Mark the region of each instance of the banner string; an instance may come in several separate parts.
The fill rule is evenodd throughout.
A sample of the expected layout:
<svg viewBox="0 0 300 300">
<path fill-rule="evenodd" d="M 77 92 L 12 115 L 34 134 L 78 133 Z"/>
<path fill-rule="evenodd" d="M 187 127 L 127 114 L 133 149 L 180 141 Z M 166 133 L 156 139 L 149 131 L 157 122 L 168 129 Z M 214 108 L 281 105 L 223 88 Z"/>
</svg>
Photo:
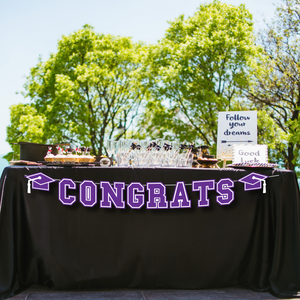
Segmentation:
<svg viewBox="0 0 300 300">
<path fill-rule="evenodd" d="M 164 186 L 169 187 L 167 186 L 171 187 L 175 187 L 177 185 L 175 184 L 164 184 Z M 267 176 L 269 177 L 265 179 L 267 179 L 277 177 L 279 177 L 279 175 L 270 175 L 272 176 Z M 185 186 L 192 186 L 192 183 L 185 183 Z M 72 180 L 73 182 L 78 183 L 82 183 L 82 181 L 78 181 Z M 96 182 L 92 181 L 97 185 L 100 185 L 100 182 Z M 125 183 L 126 187 L 127 186 L 132 183 Z M 232 181 L 234 182 L 238 182 L 238 179 L 234 180 Z M 55 179 L 53 180 L 59 181 L 62 179 Z M 144 186 L 146 186 L 146 184 L 141 184 Z"/>
</svg>

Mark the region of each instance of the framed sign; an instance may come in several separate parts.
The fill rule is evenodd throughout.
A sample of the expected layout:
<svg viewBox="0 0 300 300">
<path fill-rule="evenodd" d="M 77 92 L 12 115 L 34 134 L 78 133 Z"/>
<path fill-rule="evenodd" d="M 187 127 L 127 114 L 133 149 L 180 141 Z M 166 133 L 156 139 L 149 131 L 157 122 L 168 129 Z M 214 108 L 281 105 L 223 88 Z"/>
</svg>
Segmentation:
<svg viewBox="0 0 300 300">
<path fill-rule="evenodd" d="M 218 126 L 217 149 L 217 158 L 224 160 L 233 160 L 233 145 L 257 145 L 257 111 L 230 111 L 228 112 L 219 112 Z"/>
<path fill-rule="evenodd" d="M 234 145 L 233 156 L 233 163 L 268 163 L 268 150 L 267 145 Z"/>
</svg>

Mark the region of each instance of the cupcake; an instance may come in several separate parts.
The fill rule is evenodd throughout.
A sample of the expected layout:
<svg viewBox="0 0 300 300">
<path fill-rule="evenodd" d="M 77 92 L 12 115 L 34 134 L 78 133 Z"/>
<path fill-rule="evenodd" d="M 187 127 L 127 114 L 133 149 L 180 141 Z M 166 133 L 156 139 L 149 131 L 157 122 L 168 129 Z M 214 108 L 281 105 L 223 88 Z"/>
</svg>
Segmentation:
<svg viewBox="0 0 300 300">
<path fill-rule="evenodd" d="M 78 152 L 81 150 L 78 148 L 75 149 L 75 154 L 73 154 L 74 163 L 79 163 L 79 159 L 80 155 L 79 157 Z"/>
<path fill-rule="evenodd" d="M 95 162 L 96 158 L 97 157 L 93 156 L 90 155 L 89 163 L 90 162 L 91 163 Z"/>
<path fill-rule="evenodd" d="M 63 149 L 58 146 L 57 148 L 58 152 L 58 153 L 59 154 L 55 155 L 54 160 L 55 162 L 64 163 L 65 161 L 65 155 L 63 153 Z"/>
<path fill-rule="evenodd" d="M 80 150 L 81 154 L 82 155 L 78 156 L 78 159 L 79 163 L 87 163 L 89 162 L 89 158 L 86 154 L 86 147 L 80 147 Z"/>
<path fill-rule="evenodd" d="M 91 163 L 95 161 L 95 156 L 90 155 L 90 151 L 92 150 L 89 146 L 86 151 L 86 158 L 87 158 L 89 163 Z"/>
<path fill-rule="evenodd" d="M 52 147 L 48 147 L 48 150 L 46 156 L 44 158 L 45 161 L 48 162 L 54 162 L 54 155 L 52 153 Z"/>
<path fill-rule="evenodd" d="M 69 164 L 74 163 L 75 163 L 75 156 L 73 155 L 73 151 L 75 151 L 71 148 L 68 148 L 67 151 L 67 155 L 65 157 L 65 162 Z"/>
</svg>

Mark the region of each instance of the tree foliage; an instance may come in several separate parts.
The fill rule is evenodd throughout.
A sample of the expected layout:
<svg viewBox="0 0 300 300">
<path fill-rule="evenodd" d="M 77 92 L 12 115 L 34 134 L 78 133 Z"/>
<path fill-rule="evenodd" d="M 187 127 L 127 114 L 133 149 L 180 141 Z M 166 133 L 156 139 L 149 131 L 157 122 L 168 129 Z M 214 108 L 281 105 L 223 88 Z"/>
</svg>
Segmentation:
<svg viewBox="0 0 300 300">
<path fill-rule="evenodd" d="M 14 159 L 19 159 L 20 150 L 18 146 L 14 146 L 14 144 L 23 141 L 29 141 L 37 143 L 44 143 L 46 140 L 44 128 L 46 121 L 45 116 L 38 114 L 35 108 L 28 104 L 19 104 L 10 106 L 11 116 L 11 123 L 7 128 L 7 137 L 6 141 L 11 145 L 14 150 L 3 157 L 9 161 L 14 157 Z"/>
<path fill-rule="evenodd" d="M 44 127 L 46 139 L 49 143 L 67 142 L 92 146 L 93 154 L 101 154 L 103 147 L 104 138 L 112 136 L 121 119 L 125 126 L 129 127 L 146 93 L 145 77 L 143 76 L 142 59 L 144 55 L 144 46 L 140 43 L 133 43 L 131 38 L 99 34 L 95 33 L 91 26 L 85 25 L 84 28 L 62 38 L 58 44 L 58 50 L 45 62 L 40 61 L 32 70 L 25 86 L 25 96 L 30 98 L 34 107 L 38 113 L 46 116 Z"/>
<path fill-rule="evenodd" d="M 286 168 L 294 170 L 295 166 L 299 164 L 299 149 L 300 145 L 299 120 L 300 98 L 300 0 L 284 0 L 282 5 L 277 8 L 275 19 L 265 30 L 260 32 L 259 41 L 263 47 L 265 55 L 260 61 L 260 70 L 264 70 L 264 72 L 259 71 L 255 73 L 254 79 L 254 83 L 246 92 L 248 98 L 254 102 L 259 109 L 264 109 L 274 121 L 278 129 L 282 134 L 283 138 L 277 146 L 275 151 L 277 158 L 283 160 Z"/>
<path fill-rule="evenodd" d="M 150 47 L 148 59 L 150 77 L 152 85 L 151 89 L 153 98 L 148 104 L 141 128 L 146 128 L 146 132 L 153 135 L 167 135 L 163 132 L 168 132 L 167 136 L 175 136 L 176 138 L 192 140 L 199 139 L 208 144 L 217 142 L 217 117 L 219 111 L 231 110 L 237 105 L 236 100 L 240 93 L 239 88 L 247 86 L 250 71 L 260 50 L 254 43 L 252 16 L 243 5 L 237 6 L 224 4 L 218 1 L 201 5 L 196 13 L 192 17 L 185 19 L 183 15 L 171 22 L 164 38 L 156 45 Z"/>
</svg>

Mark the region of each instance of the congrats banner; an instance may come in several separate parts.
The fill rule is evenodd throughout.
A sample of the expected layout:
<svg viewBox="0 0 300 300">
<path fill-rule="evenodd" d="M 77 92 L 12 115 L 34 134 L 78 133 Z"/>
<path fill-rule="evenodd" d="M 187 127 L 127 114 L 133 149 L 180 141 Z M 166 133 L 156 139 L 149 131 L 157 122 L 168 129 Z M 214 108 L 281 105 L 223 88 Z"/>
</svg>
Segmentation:
<svg viewBox="0 0 300 300">
<path fill-rule="evenodd" d="M 57 199 L 64 205 L 72 206 L 78 200 L 84 207 L 92 207 L 96 205 L 99 199 L 100 208 L 113 208 L 124 209 L 126 205 L 133 209 L 139 209 L 146 205 L 146 209 L 170 209 L 191 208 L 191 201 L 189 198 L 186 187 L 188 185 L 192 185 L 192 192 L 198 193 L 197 207 L 206 207 L 210 206 L 210 200 L 208 196 L 209 191 L 215 190 L 217 195 L 215 201 L 220 205 L 229 205 L 234 201 L 235 197 L 234 189 L 237 182 L 243 184 L 245 192 L 250 191 L 263 189 L 264 194 L 266 191 L 266 179 L 273 176 L 268 176 L 253 172 L 237 180 L 233 180 L 229 178 L 223 178 L 217 181 L 214 179 L 198 180 L 187 183 L 179 181 L 171 185 L 175 187 L 171 200 L 167 201 L 166 190 L 167 185 L 161 182 L 148 182 L 145 184 L 138 182 L 131 182 L 129 185 L 124 182 L 115 182 L 111 183 L 106 181 L 95 182 L 91 180 L 85 180 L 77 182 L 70 178 L 54 179 L 41 172 L 30 175 L 25 175 L 27 182 L 27 194 L 40 191 L 49 192 L 53 183 L 58 181 L 58 192 Z M 79 196 L 71 195 L 70 190 L 75 190 L 79 191 Z M 146 203 L 145 198 L 146 192 L 148 197 Z M 101 191 L 101 197 L 97 196 Z"/>
</svg>

